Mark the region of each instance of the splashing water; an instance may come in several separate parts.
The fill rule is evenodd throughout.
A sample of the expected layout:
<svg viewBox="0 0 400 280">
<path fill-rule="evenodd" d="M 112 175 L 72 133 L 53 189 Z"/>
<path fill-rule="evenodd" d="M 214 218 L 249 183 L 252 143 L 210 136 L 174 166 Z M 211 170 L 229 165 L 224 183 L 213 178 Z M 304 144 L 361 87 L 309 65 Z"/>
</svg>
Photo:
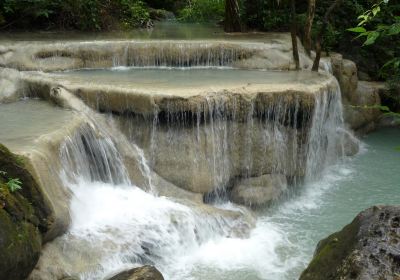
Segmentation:
<svg viewBox="0 0 400 280">
<path fill-rule="evenodd" d="M 111 137 L 88 126 L 66 141 L 61 151 L 61 157 L 65 182 L 73 193 L 71 204 L 72 225 L 68 233 L 61 238 L 67 249 L 63 251 L 67 259 L 79 258 L 85 264 L 84 268 L 71 267 L 67 273 L 78 276 L 82 279 L 101 279 L 124 268 L 146 264 L 156 265 L 168 279 L 291 279 L 298 275 L 309 255 L 310 247 L 302 248 L 301 238 L 308 240 L 307 234 L 301 237 L 293 217 L 301 220 L 300 213 L 308 213 L 319 206 L 322 195 L 346 175 L 341 166 L 332 166 L 340 157 L 336 146 L 342 141 L 337 130 L 343 128 L 340 94 L 338 88 L 323 90 L 316 96 L 313 115 L 310 123 L 306 152 L 306 186 L 297 198 L 285 201 L 261 214 L 255 228 L 246 239 L 239 228 L 248 226 L 241 209 L 231 205 L 219 206 L 234 211 L 222 213 L 216 208 L 211 211 L 200 205 L 177 202 L 145 192 L 130 182 L 123 160 Z M 291 133 L 281 125 L 286 122 L 291 123 L 296 129 L 298 107 L 290 109 L 280 105 L 265 111 L 266 118 L 261 122 L 254 119 L 254 103 L 250 107 L 244 121 L 252 129 L 256 124 L 263 126 L 262 142 L 267 150 L 268 145 L 276 143 L 273 156 L 277 158 L 287 156 L 289 150 L 295 150 L 300 143 L 289 141 Z M 232 159 L 227 154 L 229 150 L 229 120 L 224 113 L 225 103 L 223 99 L 208 101 L 208 116 L 203 116 L 211 123 L 207 136 L 211 138 L 213 156 L 211 160 L 216 188 L 222 185 Z M 244 172 L 250 177 L 253 167 L 251 149 L 244 149 Z M 251 138 L 252 131 L 248 129 L 244 131 L 247 145 L 257 145 Z M 279 161 L 274 168 L 287 170 L 285 163 Z M 198 127 L 195 133 L 199 139 L 200 129 L 198 119 L 192 124 Z M 159 121 L 153 117 L 152 135 Z M 289 161 L 298 160 L 296 150 Z M 145 163 L 144 153 L 139 154 Z M 180 122 L 172 124 L 179 128 Z M 182 121 L 186 122 L 187 116 L 183 116 Z M 152 145 L 158 145 L 152 140 Z M 316 183 L 315 178 L 321 179 Z"/>
</svg>

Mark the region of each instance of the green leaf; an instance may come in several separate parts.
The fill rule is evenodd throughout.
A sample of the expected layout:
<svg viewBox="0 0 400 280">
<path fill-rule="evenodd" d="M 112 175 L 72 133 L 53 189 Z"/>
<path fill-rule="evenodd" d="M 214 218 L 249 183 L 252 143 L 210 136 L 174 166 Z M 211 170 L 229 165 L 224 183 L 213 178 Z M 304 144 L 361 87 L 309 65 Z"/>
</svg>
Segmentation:
<svg viewBox="0 0 400 280">
<path fill-rule="evenodd" d="M 396 147 L 395 146 L 395 150 L 400 152 L 400 146 Z"/>
<path fill-rule="evenodd" d="M 388 33 L 386 33 L 390 36 L 396 35 L 400 33 L 400 23 L 396 23 L 392 25 L 391 25 L 388 30 Z"/>
<path fill-rule="evenodd" d="M 366 46 L 374 44 L 376 40 L 377 40 L 380 35 L 380 33 L 376 31 L 372 31 L 368 33 L 367 40 L 365 41 L 363 45 Z"/>
<path fill-rule="evenodd" d="M 365 33 L 367 30 L 363 27 L 359 27 L 361 26 L 347 29 L 347 31 L 358 33 Z"/>
<path fill-rule="evenodd" d="M 379 5 L 375 6 L 372 10 L 373 16 L 376 16 L 380 11 L 380 6 Z"/>
<path fill-rule="evenodd" d="M 13 178 L 15 179 L 10 179 L 6 184 L 10 192 L 12 192 L 12 193 L 18 190 L 22 189 L 22 182 L 17 178 Z"/>
</svg>

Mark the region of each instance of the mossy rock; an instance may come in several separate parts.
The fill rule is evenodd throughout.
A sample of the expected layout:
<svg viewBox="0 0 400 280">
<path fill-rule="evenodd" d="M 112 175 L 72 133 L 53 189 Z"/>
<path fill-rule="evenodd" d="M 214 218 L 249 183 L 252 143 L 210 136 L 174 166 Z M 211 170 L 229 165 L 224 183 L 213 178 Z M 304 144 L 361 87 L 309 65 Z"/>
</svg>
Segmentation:
<svg viewBox="0 0 400 280">
<path fill-rule="evenodd" d="M 4 209 L 0 209 L 0 279 L 25 279 L 33 269 L 37 262 L 40 254 L 42 241 L 41 240 L 41 236 L 38 229 L 30 223 L 23 220 L 19 221 L 14 219 L 14 217 L 10 215 Z"/>
<path fill-rule="evenodd" d="M 322 240 L 318 243 L 315 255 L 308 267 L 301 275 L 300 280 L 319 280 L 323 279 L 327 280 L 332 279 L 337 279 L 337 269 L 341 264 L 342 262 L 353 249 L 357 241 L 358 223 L 356 219 L 352 223 L 343 228 L 340 232 L 337 232 Z"/>
<path fill-rule="evenodd" d="M 39 187 L 30 173 L 24 167 L 24 159 L 11 153 L 8 149 L 0 144 L 0 170 L 7 173 L 0 176 L 0 279 L 14 279 L 12 280 L 26 279 L 35 266 L 39 258 L 42 245 L 42 233 L 46 232 L 48 228 L 48 223 L 47 218 L 49 211 L 45 204 L 42 196 L 39 191 Z M 11 178 L 18 178 L 22 183 L 22 189 L 12 192 L 8 189 L 7 182 Z"/>
<path fill-rule="evenodd" d="M 301 275 L 300 280 L 353 280 L 376 279 L 395 280 L 399 279 L 400 273 L 400 206 L 375 206 L 361 212 L 350 224 L 346 226 L 340 231 L 331 235 L 319 243 L 313 259 L 306 270 Z"/>
<path fill-rule="evenodd" d="M 164 280 L 164 279 L 161 273 L 153 266 L 146 265 L 141 267 L 136 268 L 125 271 L 118 274 L 109 279 L 110 280 Z"/>
<path fill-rule="evenodd" d="M 45 202 L 38 185 L 34 178 L 24 166 L 26 159 L 21 156 L 13 154 L 4 146 L 0 143 L 0 170 L 6 172 L 8 178 L 17 178 L 22 181 L 23 187 L 17 193 L 25 198 L 32 206 L 34 212 L 34 216 L 37 217 L 39 230 L 44 233 L 48 230 L 52 221 L 47 220 L 51 213 L 51 211 Z"/>
</svg>

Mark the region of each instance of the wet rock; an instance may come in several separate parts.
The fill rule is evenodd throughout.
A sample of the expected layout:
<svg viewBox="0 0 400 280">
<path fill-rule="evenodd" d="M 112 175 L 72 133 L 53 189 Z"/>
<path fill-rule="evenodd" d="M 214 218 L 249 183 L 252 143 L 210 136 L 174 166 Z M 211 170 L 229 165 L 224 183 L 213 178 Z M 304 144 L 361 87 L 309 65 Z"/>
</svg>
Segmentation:
<svg viewBox="0 0 400 280">
<path fill-rule="evenodd" d="M 164 279 L 162 275 L 155 267 L 151 266 L 142 266 L 144 267 L 135 268 L 118 274 L 110 278 L 109 280 L 162 280 Z"/>
<path fill-rule="evenodd" d="M 351 101 L 345 102 L 344 107 L 344 118 L 347 124 L 355 131 L 360 134 L 367 133 L 376 128 L 376 123 L 378 123 L 382 114 L 381 113 L 379 107 L 381 103 L 381 100 L 379 95 L 379 91 L 383 84 L 374 82 L 359 82 L 357 90 L 351 97 Z"/>
<path fill-rule="evenodd" d="M 0 175 L 0 275 L 0 279 L 25 279 L 32 270 L 38 261 L 42 245 L 42 236 L 48 229 L 48 218 L 49 210 L 38 190 L 38 186 L 31 174 L 24 168 L 24 159 L 10 153 L 8 149 L 0 144 L 0 171 L 7 172 Z M 19 178 L 22 183 L 22 189 L 12 192 L 6 184 L 11 179 Z"/>
<path fill-rule="evenodd" d="M 360 142 L 353 134 L 348 131 L 344 131 L 340 132 L 343 133 L 343 145 L 339 147 L 339 153 L 342 151 L 345 156 L 352 156 L 356 155 L 359 151 L 360 147 Z"/>
<path fill-rule="evenodd" d="M 4 69 L 0 69 L 0 83 L 1 87 L 0 96 L 0 103 L 5 103 L 14 102 L 23 96 L 23 89 L 19 79 L 20 76 L 18 71 L 13 70 L 9 69 L 5 70 Z"/>
<path fill-rule="evenodd" d="M 236 203 L 255 208 L 265 205 L 274 200 L 278 198 L 281 194 L 287 187 L 287 180 L 284 175 L 274 174 L 268 174 L 259 177 L 253 178 L 244 179 L 238 182 L 233 188 L 231 194 L 231 200 Z"/>
<path fill-rule="evenodd" d="M 67 70 L 83 68 L 106 68 L 116 66 L 199 66 L 232 66 L 240 68 L 251 69 L 285 70 L 294 69 L 294 65 L 291 50 L 291 39 L 290 34 L 284 33 L 280 34 L 276 33 L 270 35 L 271 41 L 245 43 L 237 41 L 228 40 L 210 41 L 206 42 L 193 40 L 189 41 L 180 40 L 168 41 L 164 40 L 136 41 L 101 41 L 89 42 L 65 41 L 61 43 L 38 42 L 34 44 L 18 43 L 6 43 L 2 46 L 6 51 L 0 53 L 0 66 L 25 70 L 41 70 L 46 71 Z M 302 68 L 309 68 L 312 62 L 305 52 L 300 42 L 299 45 L 299 54 Z M 158 12 L 156 16 L 161 16 Z"/>
<path fill-rule="evenodd" d="M 214 120 L 212 124 L 208 123 L 202 123 L 193 127 L 192 125 L 186 126 L 183 121 L 174 125 L 159 124 L 153 129 L 152 124 L 141 119 L 123 118 L 121 130 L 127 133 L 146 153 L 150 165 L 159 175 L 180 188 L 193 192 L 204 194 L 212 192 L 216 188 L 222 188 L 228 185 L 237 177 L 242 177 L 248 174 L 255 177 L 274 172 L 285 172 L 289 176 L 300 176 L 304 174 L 300 164 L 302 151 L 300 145 L 302 141 L 302 134 L 294 129 L 282 126 L 273 128 L 258 120 L 247 124 L 228 120 Z M 279 137 L 280 141 L 275 141 L 275 137 Z"/>
<path fill-rule="evenodd" d="M 376 279 L 395 280 L 399 279 L 400 273 L 400 206 L 375 206 L 360 213 L 350 224 L 346 226 L 340 231 L 319 242 L 313 259 L 306 270 L 302 273 L 300 280 L 339 279 L 343 280 L 354 279 L 358 280 L 365 279 Z"/>
</svg>

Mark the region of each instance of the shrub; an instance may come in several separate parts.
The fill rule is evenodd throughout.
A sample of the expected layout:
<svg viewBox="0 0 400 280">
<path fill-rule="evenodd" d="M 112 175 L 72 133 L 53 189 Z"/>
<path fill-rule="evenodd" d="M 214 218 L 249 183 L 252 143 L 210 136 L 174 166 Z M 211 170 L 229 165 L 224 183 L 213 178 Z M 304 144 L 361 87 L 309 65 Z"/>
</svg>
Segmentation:
<svg viewBox="0 0 400 280">
<path fill-rule="evenodd" d="M 182 9 L 178 13 L 178 19 L 182 21 L 189 22 L 200 22 L 219 21 L 223 20 L 225 11 L 224 8 L 224 0 L 192 0 L 188 1 L 187 5 Z"/>
</svg>

